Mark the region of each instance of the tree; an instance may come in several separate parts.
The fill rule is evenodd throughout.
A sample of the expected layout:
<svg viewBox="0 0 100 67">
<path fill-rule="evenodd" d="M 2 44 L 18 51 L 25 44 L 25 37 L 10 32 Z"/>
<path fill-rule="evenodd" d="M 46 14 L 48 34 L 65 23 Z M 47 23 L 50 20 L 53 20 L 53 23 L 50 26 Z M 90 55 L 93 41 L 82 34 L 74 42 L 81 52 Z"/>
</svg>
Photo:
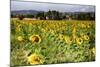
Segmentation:
<svg viewBox="0 0 100 67">
<path fill-rule="evenodd" d="M 18 16 L 19 20 L 23 20 L 24 19 L 24 15 L 20 15 Z"/>
</svg>

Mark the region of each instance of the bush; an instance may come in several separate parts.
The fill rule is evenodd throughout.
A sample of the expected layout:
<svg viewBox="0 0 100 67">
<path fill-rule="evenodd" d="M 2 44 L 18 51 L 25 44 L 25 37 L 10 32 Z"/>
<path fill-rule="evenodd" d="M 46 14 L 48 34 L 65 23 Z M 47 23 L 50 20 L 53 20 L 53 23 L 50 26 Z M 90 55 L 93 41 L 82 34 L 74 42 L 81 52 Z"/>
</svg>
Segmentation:
<svg viewBox="0 0 100 67">
<path fill-rule="evenodd" d="M 22 15 L 18 16 L 19 21 L 20 20 L 23 20 L 25 18 L 23 17 L 25 16 Z"/>
</svg>

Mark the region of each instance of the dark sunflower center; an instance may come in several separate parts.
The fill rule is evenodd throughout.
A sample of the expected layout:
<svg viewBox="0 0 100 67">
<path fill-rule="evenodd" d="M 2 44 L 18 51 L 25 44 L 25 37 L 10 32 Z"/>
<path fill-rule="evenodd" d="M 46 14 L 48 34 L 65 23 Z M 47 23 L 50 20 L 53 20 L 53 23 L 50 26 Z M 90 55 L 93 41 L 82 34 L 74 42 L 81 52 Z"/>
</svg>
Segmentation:
<svg viewBox="0 0 100 67">
<path fill-rule="evenodd" d="M 78 41 L 81 42 L 81 40 Z"/>
<path fill-rule="evenodd" d="M 39 61 L 38 57 L 36 60 L 35 58 L 35 61 Z"/>
<path fill-rule="evenodd" d="M 39 38 L 37 36 L 33 36 L 35 37 L 35 42 L 39 42 Z"/>
<path fill-rule="evenodd" d="M 87 35 L 90 35 L 90 33 L 87 33 Z"/>
</svg>

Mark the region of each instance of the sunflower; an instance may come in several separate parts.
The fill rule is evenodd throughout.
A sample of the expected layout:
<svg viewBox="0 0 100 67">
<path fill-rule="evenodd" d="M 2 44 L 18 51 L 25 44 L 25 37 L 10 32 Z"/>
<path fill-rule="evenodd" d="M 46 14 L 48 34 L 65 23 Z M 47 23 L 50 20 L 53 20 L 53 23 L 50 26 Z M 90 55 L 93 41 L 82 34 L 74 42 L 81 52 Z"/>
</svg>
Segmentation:
<svg viewBox="0 0 100 67">
<path fill-rule="evenodd" d="M 36 54 L 31 54 L 27 59 L 30 64 L 43 64 L 43 60 L 40 58 L 41 57 Z"/>
<path fill-rule="evenodd" d="M 84 40 L 89 40 L 89 36 L 87 35 L 85 35 L 83 36 Z"/>
<path fill-rule="evenodd" d="M 73 34 L 77 33 L 76 32 L 76 27 L 74 27 L 73 30 Z"/>
<path fill-rule="evenodd" d="M 23 41 L 23 37 L 22 36 L 18 36 L 17 39 L 19 41 Z"/>
<path fill-rule="evenodd" d="M 87 28 L 90 28 L 91 27 L 91 23 L 90 22 L 87 26 Z"/>
<path fill-rule="evenodd" d="M 21 26 L 21 24 L 19 24 L 18 27 L 19 29 Z"/>
<path fill-rule="evenodd" d="M 36 42 L 40 43 L 41 41 L 41 39 L 39 35 L 33 35 L 29 37 L 29 40 L 32 42 Z"/>
<path fill-rule="evenodd" d="M 64 39 L 67 44 L 71 44 L 73 40 L 68 36 L 65 36 Z"/>
<path fill-rule="evenodd" d="M 83 43 L 83 39 L 81 38 L 76 38 L 77 45 L 78 43 L 79 45 Z"/>
<path fill-rule="evenodd" d="M 16 31 L 19 32 L 17 31 L 21 31 L 21 24 L 18 24 L 16 27 Z"/>
<path fill-rule="evenodd" d="M 28 22 L 30 23 L 28 24 L 32 26 L 33 25 L 32 22 Z"/>
<path fill-rule="evenodd" d="M 84 33 L 80 33 L 80 36 L 83 37 L 84 35 Z"/>
<path fill-rule="evenodd" d="M 82 28 L 86 28 L 86 26 L 83 22 L 81 25 Z"/>
<path fill-rule="evenodd" d="M 50 30 L 50 33 L 54 34 L 56 33 L 52 30 Z"/>
<path fill-rule="evenodd" d="M 45 32 L 47 31 L 43 28 L 41 28 L 42 33 L 43 32 Z"/>
<path fill-rule="evenodd" d="M 92 49 L 93 54 L 97 54 L 96 53 L 95 47 L 93 48 Z"/>
<path fill-rule="evenodd" d="M 59 37 L 60 40 L 64 40 L 64 35 L 60 34 Z"/>
</svg>

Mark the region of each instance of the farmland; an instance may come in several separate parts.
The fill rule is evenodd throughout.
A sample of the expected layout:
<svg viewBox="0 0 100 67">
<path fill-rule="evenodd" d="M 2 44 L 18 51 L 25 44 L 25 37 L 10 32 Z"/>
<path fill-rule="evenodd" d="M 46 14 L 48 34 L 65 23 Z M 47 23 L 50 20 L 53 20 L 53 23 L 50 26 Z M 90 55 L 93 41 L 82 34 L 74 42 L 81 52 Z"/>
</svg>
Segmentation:
<svg viewBox="0 0 100 67">
<path fill-rule="evenodd" d="M 28 65 L 45 64 L 50 64 L 61 63 L 65 63 L 82 62 L 95 61 L 95 21 L 88 21 L 70 20 L 71 21 L 65 20 L 18 20 L 12 19 L 11 22 L 11 65 Z"/>
</svg>

